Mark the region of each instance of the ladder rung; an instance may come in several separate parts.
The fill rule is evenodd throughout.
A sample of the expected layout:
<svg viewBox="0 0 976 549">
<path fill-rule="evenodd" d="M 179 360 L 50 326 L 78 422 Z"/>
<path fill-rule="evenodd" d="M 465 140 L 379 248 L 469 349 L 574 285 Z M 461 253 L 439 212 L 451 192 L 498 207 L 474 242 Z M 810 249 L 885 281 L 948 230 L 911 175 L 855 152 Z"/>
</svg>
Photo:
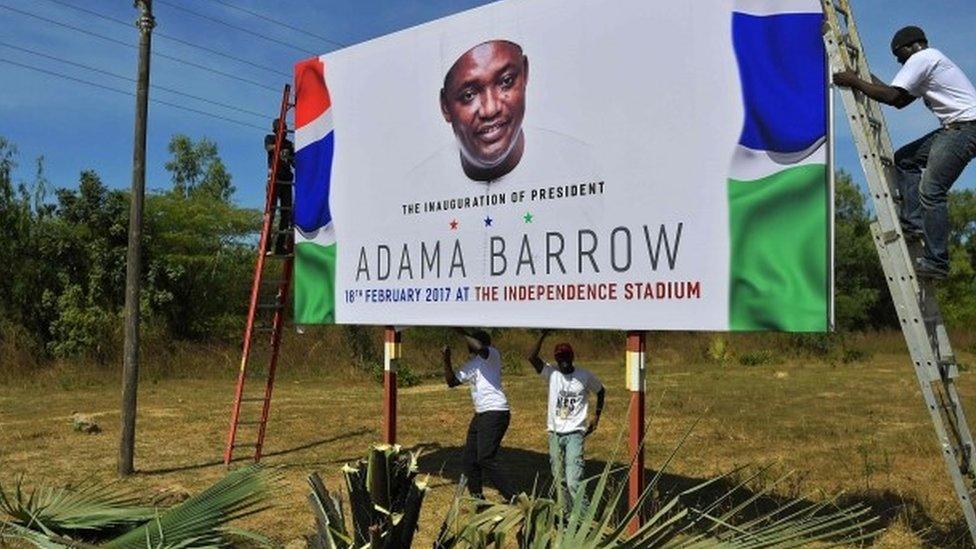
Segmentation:
<svg viewBox="0 0 976 549">
<path fill-rule="evenodd" d="M 247 443 L 241 444 L 235 443 L 231 446 L 234 448 L 257 448 L 259 445 L 256 443 Z"/>
<path fill-rule="evenodd" d="M 256 421 L 240 421 L 236 424 L 238 425 L 259 425 L 263 423 L 259 420 L 254 420 Z"/>
<path fill-rule="evenodd" d="M 266 257 L 271 258 L 287 259 L 295 257 L 294 256 L 293 252 L 288 254 L 272 254 L 266 255 Z"/>
<path fill-rule="evenodd" d="M 257 305 L 258 309 L 283 309 L 286 305 L 282 303 L 275 303 L 273 304 L 259 304 Z"/>
<path fill-rule="evenodd" d="M 264 401 L 267 399 L 264 397 L 250 397 L 248 398 L 243 398 L 242 397 L 241 402 L 251 402 Z"/>
</svg>

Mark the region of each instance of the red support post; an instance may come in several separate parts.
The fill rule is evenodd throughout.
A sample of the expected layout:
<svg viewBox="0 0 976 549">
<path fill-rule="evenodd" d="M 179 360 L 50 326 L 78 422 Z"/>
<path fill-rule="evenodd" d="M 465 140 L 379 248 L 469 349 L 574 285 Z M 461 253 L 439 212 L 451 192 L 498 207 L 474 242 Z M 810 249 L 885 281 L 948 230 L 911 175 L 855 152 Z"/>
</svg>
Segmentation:
<svg viewBox="0 0 976 549">
<path fill-rule="evenodd" d="M 396 443 L 397 407 L 397 365 L 401 357 L 401 334 L 393 326 L 387 326 L 385 330 L 384 343 L 384 388 L 383 411 L 383 442 L 391 445 Z"/>
<path fill-rule="evenodd" d="M 626 360 L 626 386 L 630 393 L 629 420 L 629 455 L 631 462 L 629 477 L 629 484 L 628 503 L 630 508 L 635 507 L 646 487 L 644 472 L 644 450 L 643 446 L 645 430 L 644 414 L 645 408 L 645 347 L 646 343 L 645 332 L 633 331 L 627 333 Z M 629 530 L 632 534 L 639 529 L 644 519 L 639 512 L 629 524 Z"/>
</svg>

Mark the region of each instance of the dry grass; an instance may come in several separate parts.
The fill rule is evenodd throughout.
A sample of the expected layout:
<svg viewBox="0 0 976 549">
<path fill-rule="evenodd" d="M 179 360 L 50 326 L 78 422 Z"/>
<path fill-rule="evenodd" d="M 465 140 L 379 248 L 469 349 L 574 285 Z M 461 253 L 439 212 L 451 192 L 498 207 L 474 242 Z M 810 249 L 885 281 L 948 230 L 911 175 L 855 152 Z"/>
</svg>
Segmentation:
<svg viewBox="0 0 976 549">
<path fill-rule="evenodd" d="M 710 478 L 741 464 L 775 462 L 777 471 L 796 470 L 798 479 L 781 487 L 782 495 L 820 499 L 842 492 L 846 501 L 867 503 L 882 515 L 889 529 L 876 540 L 876 547 L 957 546 L 966 535 L 899 333 L 851 337 L 845 342 L 870 356 L 847 364 L 832 355 L 816 360 L 783 351 L 789 336 L 739 336 L 728 339 L 733 357 L 723 363 L 705 358 L 712 335 L 670 334 L 649 337 L 647 466 L 660 464 L 695 418 L 703 418 L 670 470 L 669 482 L 679 483 Z M 243 523 L 284 543 L 310 531 L 313 519 L 305 503 L 305 476 L 319 470 L 330 488 L 339 488 L 338 467 L 359 457 L 379 437 L 382 389 L 357 369 L 341 346 L 342 332 L 329 330 L 288 341 L 274 400 L 265 462 L 284 468 L 286 481 L 275 509 Z M 31 375 L 10 376 L 0 386 L 0 482 L 9 482 L 22 472 L 32 482 L 67 483 L 87 478 L 114 479 L 119 429 L 119 372 L 60 364 Z M 147 498 L 165 489 L 183 488 L 194 492 L 223 474 L 221 460 L 238 357 L 232 345 L 216 345 L 207 349 L 170 347 L 148 350 L 140 391 L 136 475 L 121 482 L 144 490 Z M 399 436 L 405 446 L 426 448 L 421 468 L 432 475 L 432 490 L 426 502 L 417 546 L 427 546 L 449 501 L 458 470 L 458 452 L 472 409 L 467 390 L 442 388 L 437 379 L 436 348 L 446 336 L 434 331 L 415 334 L 421 348 L 411 347 L 411 332 L 405 335 L 405 359 L 425 380 L 421 386 L 401 390 Z M 545 389 L 527 365 L 521 375 L 509 375 L 505 381 L 514 412 L 503 458 L 524 487 L 530 487 L 536 474 L 545 479 L 548 469 L 544 431 Z M 573 338 L 579 362 L 595 371 L 608 387 L 607 411 L 599 432 L 589 439 L 587 452 L 594 466 L 610 458 L 625 418 L 628 398 L 623 386 L 621 335 L 606 333 Z M 531 333 L 511 331 L 496 337 L 503 352 L 522 354 L 532 341 Z M 74 411 L 95 415 L 104 431 L 96 436 L 73 432 L 69 418 Z M 969 372 L 959 380 L 966 407 L 976 411 L 976 382 Z M 734 357 L 759 350 L 770 351 L 770 364 L 743 367 Z M 973 336 L 961 333 L 956 347 L 971 348 Z M 971 364 L 974 355 L 963 350 L 960 361 Z"/>
</svg>

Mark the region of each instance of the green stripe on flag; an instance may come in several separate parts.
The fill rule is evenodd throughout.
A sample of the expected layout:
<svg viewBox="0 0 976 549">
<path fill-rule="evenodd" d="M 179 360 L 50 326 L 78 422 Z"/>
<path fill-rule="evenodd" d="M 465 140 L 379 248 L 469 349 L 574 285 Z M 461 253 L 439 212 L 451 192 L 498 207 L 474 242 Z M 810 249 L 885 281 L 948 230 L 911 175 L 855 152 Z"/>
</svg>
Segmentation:
<svg viewBox="0 0 976 549">
<path fill-rule="evenodd" d="M 294 302 L 294 323 L 299 324 L 329 324 L 335 322 L 335 280 L 336 244 L 324 246 L 311 242 L 296 243 L 294 282 L 295 287 Z"/>
<path fill-rule="evenodd" d="M 827 242 L 828 226 L 826 168 L 822 163 L 794 167 L 756 181 L 739 181 L 730 179 L 728 188 L 730 227 L 730 295 L 729 328 L 735 330 L 824 331 L 828 329 L 828 283 Z"/>
</svg>

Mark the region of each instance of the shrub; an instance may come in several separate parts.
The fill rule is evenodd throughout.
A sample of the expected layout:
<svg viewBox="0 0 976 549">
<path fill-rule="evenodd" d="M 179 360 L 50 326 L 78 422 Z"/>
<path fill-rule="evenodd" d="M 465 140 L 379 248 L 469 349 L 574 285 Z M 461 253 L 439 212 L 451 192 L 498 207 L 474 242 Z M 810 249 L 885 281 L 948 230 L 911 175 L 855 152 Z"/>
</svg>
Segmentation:
<svg viewBox="0 0 976 549">
<path fill-rule="evenodd" d="M 421 376 L 414 371 L 405 360 L 400 359 L 397 365 L 397 387 L 412 387 L 420 384 L 421 380 Z M 369 366 L 373 379 L 379 383 L 384 383 L 384 364 L 379 362 L 372 362 Z"/>
<path fill-rule="evenodd" d="M 744 366 L 754 366 L 765 365 L 774 363 L 775 359 L 774 353 L 772 351 L 765 349 L 753 351 L 742 354 L 739 358 L 739 363 Z"/>
<path fill-rule="evenodd" d="M 841 360 L 844 364 L 847 364 L 865 361 L 870 358 L 869 353 L 861 349 L 850 347 L 852 348 L 843 348 Z"/>
<path fill-rule="evenodd" d="M 707 346 L 705 350 L 705 358 L 713 362 L 726 363 L 732 359 L 732 351 L 729 343 L 723 335 L 717 335 L 710 338 Z"/>
</svg>

